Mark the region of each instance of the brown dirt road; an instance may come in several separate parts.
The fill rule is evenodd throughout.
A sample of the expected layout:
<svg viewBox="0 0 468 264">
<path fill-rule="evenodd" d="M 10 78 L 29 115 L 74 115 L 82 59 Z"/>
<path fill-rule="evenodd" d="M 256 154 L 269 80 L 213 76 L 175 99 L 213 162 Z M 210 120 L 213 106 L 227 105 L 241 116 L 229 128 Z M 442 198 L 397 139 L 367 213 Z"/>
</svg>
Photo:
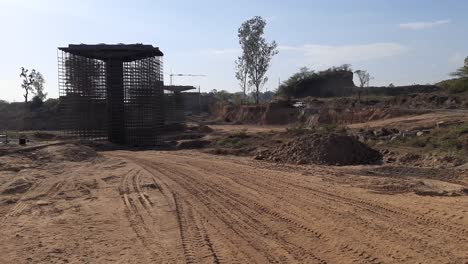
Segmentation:
<svg viewBox="0 0 468 264">
<path fill-rule="evenodd" d="M 330 180 L 344 175 L 342 170 L 331 167 L 310 166 L 306 174 L 296 165 L 277 170 L 268 164 L 240 158 L 220 157 L 194 152 L 139 152 L 113 151 L 104 153 L 104 158 L 91 162 L 55 164 L 46 171 L 25 169 L 11 177 L 35 178 L 32 187 L 15 200 L 9 201 L 4 198 L 0 204 L 0 251 L 0 263 L 464 263 L 468 263 L 468 196 L 450 197 L 432 197 L 409 194 L 384 195 Z M 5 182 L 3 175 L 0 184 Z"/>
</svg>

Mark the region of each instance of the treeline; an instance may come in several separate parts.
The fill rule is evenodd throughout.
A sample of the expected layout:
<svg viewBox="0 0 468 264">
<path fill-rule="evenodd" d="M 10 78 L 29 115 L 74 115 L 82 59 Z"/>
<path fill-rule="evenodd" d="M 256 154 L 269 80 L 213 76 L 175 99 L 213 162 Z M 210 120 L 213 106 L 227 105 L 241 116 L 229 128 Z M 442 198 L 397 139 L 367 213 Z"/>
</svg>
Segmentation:
<svg viewBox="0 0 468 264">
<path fill-rule="evenodd" d="M 58 99 L 48 99 L 44 101 L 38 100 L 33 100 L 27 103 L 21 102 L 15 102 L 11 103 L 1 100 L 0 101 L 0 131 L 9 130 L 59 130 Z"/>
<path fill-rule="evenodd" d="M 351 94 L 355 85 L 353 81 L 353 72 L 350 67 L 351 66 L 346 64 L 338 67 L 333 67 L 323 71 L 316 72 L 305 67 L 301 68 L 299 72 L 293 75 L 287 80 L 281 84 L 276 92 L 276 96 L 298 98 L 310 96 L 315 97 L 324 97 L 345 96 Z"/>
<path fill-rule="evenodd" d="M 437 92 L 442 90 L 440 86 L 434 85 L 410 85 L 406 86 L 394 86 L 372 87 L 367 87 L 361 90 L 362 95 L 385 96 L 393 96 L 406 95 L 418 93 L 426 93 Z M 352 94 L 356 94 L 359 92 L 359 88 L 354 88 Z"/>
<path fill-rule="evenodd" d="M 244 95 L 244 93 L 242 92 L 231 93 L 225 90 L 216 91 L 218 90 L 212 90 L 208 95 L 214 97 L 216 101 L 221 103 L 244 104 L 253 104 L 257 103 L 257 98 L 259 103 L 269 102 L 273 100 L 275 96 L 274 92 L 270 91 L 255 93 L 257 92 L 252 92 Z"/>
</svg>

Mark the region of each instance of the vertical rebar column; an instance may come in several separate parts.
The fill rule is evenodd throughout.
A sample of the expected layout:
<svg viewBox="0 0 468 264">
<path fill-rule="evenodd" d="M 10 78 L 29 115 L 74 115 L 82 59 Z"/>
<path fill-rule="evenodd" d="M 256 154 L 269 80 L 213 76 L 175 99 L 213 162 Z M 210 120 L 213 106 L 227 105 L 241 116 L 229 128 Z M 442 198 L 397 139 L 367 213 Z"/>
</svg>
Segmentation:
<svg viewBox="0 0 468 264">
<path fill-rule="evenodd" d="M 123 62 L 120 60 L 107 60 L 106 63 L 106 69 L 107 99 L 108 120 L 109 124 L 108 129 L 108 136 L 110 141 L 117 144 L 125 144 L 125 127 L 124 96 L 123 73 Z"/>
</svg>

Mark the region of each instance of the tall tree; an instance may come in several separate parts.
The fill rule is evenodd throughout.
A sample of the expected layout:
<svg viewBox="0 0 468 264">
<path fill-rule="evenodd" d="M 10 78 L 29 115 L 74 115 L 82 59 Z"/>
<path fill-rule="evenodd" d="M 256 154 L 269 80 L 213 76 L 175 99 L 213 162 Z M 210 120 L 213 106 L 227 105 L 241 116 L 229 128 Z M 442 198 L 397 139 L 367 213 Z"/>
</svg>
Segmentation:
<svg viewBox="0 0 468 264">
<path fill-rule="evenodd" d="M 363 88 L 369 85 L 370 79 L 370 75 L 367 71 L 363 70 L 358 70 L 354 72 L 357 74 L 357 75 L 359 79 L 360 83 L 360 87 Z"/>
<path fill-rule="evenodd" d="M 43 101 L 46 99 L 47 95 L 48 94 L 44 92 L 44 88 L 45 80 L 42 74 L 38 71 L 36 71 L 33 80 L 33 84 L 32 82 L 33 89 L 32 93 L 42 101 Z"/>
<path fill-rule="evenodd" d="M 358 76 L 360 84 L 360 89 L 358 93 L 358 98 L 360 102 L 361 96 L 361 94 L 364 87 L 368 87 L 371 79 L 370 75 L 367 71 L 363 70 L 356 70 L 355 73 Z"/>
<path fill-rule="evenodd" d="M 242 90 L 243 94 L 243 100 L 245 99 L 246 95 L 246 91 L 248 87 L 248 69 L 245 61 L 243 56 L 239 56 L 237 60 L 235 61 L 236 67 L 236 72 L 235 76 L 237 80 L 238 80 Z"/>
<path fill-rule="evenodd" d="M 28 101 L 29 94 L 32 93 L 36 96 L 42 101 L 46 98 L 47 94 L 45 93 L 44 92 L 44 86 L 45 80 L 43 76 L 40 72 L 33 69 L 30 72 L 29 70 L 24 68 L 25 67 L 21 67 L 20 79 L 21 78 L 22 78 L 22 82 L 21 86 L 24 91 L 23 95 L 25 99 L 25 103 L 29 102 Z"/>
<path fill-rule="evenodd" d="M 24 68 L 25 67 L 21 67 L 20 79 L 21 78 L 22 78 L 22 82 L 21 86 L 24 91 L 23 97 L 25 98 L 25 103 L 29 102 L 28 101 L 28 97 L 30 92 L 33 92 L 33 85 L 34 81 L 35 71 L 34 69 L 29 73 L 28 74 L 29 70 Z"/>
<path fill-rule="evenodd" d="M 269 80 L 265 75 L 269 68 L 272 57 L 278 53 L 277 48 L 277 44 L 275 41 L 268 43 L 264 36 L 264 30 L 267 22 L 260 16 L 257 16 L 244 22 L 240 27 L 238 31 L 239 43 L 242 50 L 242 59 L 245 64 L 247 75 L 249 79 L 248 84 L 254 87 L 256 105 L 259 101 L 259 95 L 261 87 Z"/>
<path fill-rule="evenodd" d="M 468 78 L 468 57 L 466 57 L 464 61 L 464 66 L 460 68 L 455 72 L 451 73 L 452 76 L 462 78 Z"/>
</svg>

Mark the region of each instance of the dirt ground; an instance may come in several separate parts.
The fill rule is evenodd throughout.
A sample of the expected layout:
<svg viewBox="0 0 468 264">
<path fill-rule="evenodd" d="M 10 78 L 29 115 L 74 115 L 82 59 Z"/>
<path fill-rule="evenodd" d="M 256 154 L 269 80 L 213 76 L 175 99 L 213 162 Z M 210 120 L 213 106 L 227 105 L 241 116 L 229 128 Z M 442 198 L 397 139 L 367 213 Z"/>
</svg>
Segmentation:
<svg viewBox="0 0 468 264">
<path fill-rule="evenodd" d="M 353 166 L 349 167 L 281 165 L 232 156 L 216 156 L 193 151 L 109 151 L 93 156 L 88 148 L 77 148 L 70 146 L 55 146 L 27 154 L 4 155 L 0 157 L 0 263 L 464 263 L 468 263 L 468 203 L 466 174 L 455 173 L 442 181 L 437 177 L 424 171 L 414 171 L 382 166 Z"/>
<path fill-rule="evenodd" d="M 353 129 L 364 128 L 375 128 L 379 127 L 396 128 L 402 130 L 412 130 L 420 128 L 430 128 L 435 127 L 437 123 L 445 123 L 464 122 L 468 122 L 468 110 L 441 110 L 437 111 L 433 111 L 429 113 L 414 115 L 397 117 L 393 118 L 383 119 L 361 123 L 357 123 L 348 125 L 348 127 Z"/>
</svg>

